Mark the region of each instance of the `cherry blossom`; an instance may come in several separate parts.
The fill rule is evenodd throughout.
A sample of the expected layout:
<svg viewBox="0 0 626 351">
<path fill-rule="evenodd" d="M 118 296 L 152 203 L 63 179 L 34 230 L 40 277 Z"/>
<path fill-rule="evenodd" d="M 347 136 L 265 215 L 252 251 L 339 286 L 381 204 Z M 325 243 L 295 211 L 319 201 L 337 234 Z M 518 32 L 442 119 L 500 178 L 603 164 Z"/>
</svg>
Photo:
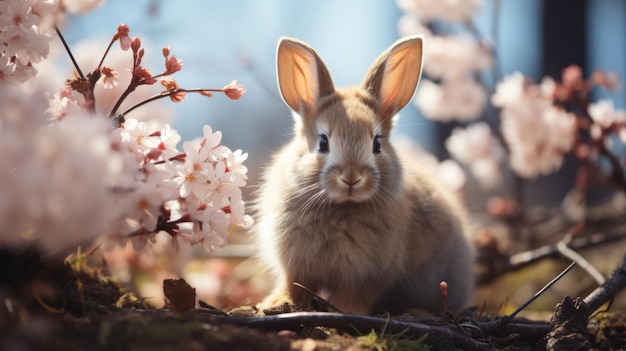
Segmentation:
<svg viewBox="0 0 626 351">
<path fill-rule="evenodd" d="M 120 48 L 125 51 L 129 49 L 134 39 L 134 38 L 130 37 L 129 35 L 130 29 L 128 25 L 124 24 L 120 24 L 117 28 L 117 32 L 114 38 L 120 39 L 119 40 L 120 44 Z"/>
<path fill-rule="evenodd" d="M 57 6 L 53 0 L 31 0 L 27 1 L 15 0 L 5 0 L 0 2 L 0 43 L 4 44 L 0 46 L 0 81 L 18 82 L 22 83 L 36 75 L 36 71 L 32 64 L 39 62 L 49 54 L 49 42 L 53 36 L 54 30 L 52 18 Z"/>
<path fill-rule="evenodd" d="M 455 120 L 458 121 L 469 121 L 474 120 L 481 116 L 488 98 L 487 93 L 481 85 L 465 76 L 459 76 L 443 80 L 441 84 L 437 84 L 429 80 L 424 80 L 420 83 L 420 87 L 416 93 L 415 104 L 420 110 L 426 118 L 444 122 Z"/>
<path fill-rule="evenodd" d="M 575 117 L 561 108 L 553 105 L 551 101 L 543 98 L 538 87 L 531 85 L 521 74 L 516 73 L 497 85 L 496 92 L 492 98 L 494 105 L 502 107 L 501 116 L 501 129 L 510 151 L 510 167 L 519 175 L 526 178 L 534 178 L 551 173 L 560 168 L 564 154 L 570 151 L 573 146 L 577 126 Z"/>
<path fill-rule="evenodd" d="M 165 124 L 161 130 L 159 134 L 160 143 L 157 147 L 163 151 L 163 156 L 165 159 L 169 159 L 179 154 L 179 152 L 176 147 L 181 138 L 180 134 L 168 124 Z"/>
<path fill-rule="evenodd" d="M 405 11 L 416 15 L 425 20 L 432 20 L 439 19 L 449 21 L 467 21 L 481 9 L 483 5 L 483 1 L 479 0 L 397 0 L 398 6 Z"/>
<path fill-rule="evenodd" d="M 129 149 L 134 151 L 138 155 L 143 155 L 148 150 L 158 146 L 158 140 L 150 136 L 151 132 L 149 131 L 146 123 L 130 118 L 132 119 L 127 119 L 122 128 L 119 132 L 123 142 L 126 144 Z"/>
<path fill-rule="evenodd" d="M 511 106 L 518 103 L 523 97 L 527 80 L 521 72 L 515 72 L 508 76 L 501 82 L 497 84 L 495 94 L 491 97 L 491 101 L 494 106 L 499 107 Z"/>
<path fill-rule="evenodd" d="M 208 157 L 208 153 L 198 151 L 196 146 L 191 142 L 184 142 L 183 147 L 186 154 L 186 158 L 184 164 L 177 166 L 177 175 L 174 181 L 180 185 L 180 190 L 179 195 L 183 198 L 194 196 L 199 199 L 203 198 L 205 194 L 209 193 L 211 187 L 213 183 L 215 173 L 213 167 L 208 165 L 206 161 Z"/>
<path fill-rule="evenodd" d="M 51 117 L 53 119 L 61 119 L 67 115 L 71 115 L 81 113 L 82 109 L 77 101 L 73 99 L 73 91 L 71 87 L 67 86 L 60 91 L 54 94 L 53 100 L 52 98 L 49 103 L 49 107 L 46 111 Z"/>
<path fill-rule="evenodd" d="M 464 36 L 428 36 L 427 43 L 424 48 L 424 72 L 433 78 L 450 77 L 454 77 L 474 71 L 483 71 L 489 69 L 493 66 L 493 60 L 491 51 L 468 37 Z"/>
<path fill-rule="evenodd" d="M 488 188 L 494 188 L 498 186 L 502 183 L 501 174 L 501 165 L 505 158 L 505 150 L 493 135 L 489 126 L 484 122 L 478 122 L 464 129 L 456 128 L 452 131 L 451 135 L 446 141 L 446 147 L 453 157 L 463 163 L 469 165 L 472 173 L 483 187 Z"/>
<path fill-rule="evenodd" d="M 246 90 L 243 86 L 243 85 L 239 83 L 235 80 L 233 80 L 233 81 L 223 88 L 225 93 L 229 98 L 233 100 L 237 100 L 243 96 L 245 94 Z"/>
<path fill-rule="evenodd" d="M 603 99 L 589 105 L 588 110 L 589 115 L 596 124 L 603 128 L 609 128 L 614 125 L 626 124 L 626 110 L 621 109 L 616 111 L 612 101 L 610 100 Z"/>
<path fill-rule="evenodd" d="M 175 91 L 180 89 L 179 85 L 177 84 L 176 80 L 175 80 L 171 78 L 165 78 L 161 79 L 161 84 L 165 87 L 167 91 Z M 174 102 L 180 102 L 185 100 L 186 96 L 186 92 L 184 91 L 180 91 L 169 95 L 171 101 Z"/>
<path fill-rule="evenodd" d="M 69 12 L 75 14 L 79 14 L 88 12 L 92 10 L 101 6 L 104 2 L 104 0 L 62 0 L 63 7 Z"/>
<path fill-rule="evenodd" d="M 103 86 L 106 89 L 112 89 L 116 87 L 119 83 L 119 78 L 117 72 L 111 68 L 104 66 L 106 67 L 102 67 L 101 71 L 102 75 L 101 79 L 99 81 Z"/>
<path fill-rule="evenodd" d="M 171 55 L 173 56 L 166 57 L 165 65 L 166 69 L 164 73 L 162 74 L 166 75 L 170 75 L 177 72 L 181 70 L 183 64 L 182 60 L 177 59 L 176 55 Z"/>
<path fill-rule="evenodd" d="M 16 244 L 29 238 L 36 238 L 38 244 L 47 249 L 62 248 L 66 249 L 85 241 L 89 241 L 109 231 L 120 212 L 108 188 L 109 182 L 120 174 L 119 158 L 111 147 L 108 135 L 110 127 L 105 118 L 96 119 L 83 113 L 66 117 L 51 124 L 42 119 L 23 129 L 7 128 L 6 120 L 1 122 L 6 128 L 0 128 L 0 142 L 4 150 L 10 152 L 5 143 L 21 145 L 27 140 L 29 147 L 23 149 L 12 158 L 3 162 L 1 173 L 9 176 L 0 183 L 3 199 L 0 203 L 0 218 L 5 224 L 5 233 L 14 236 L 8 240 Z M 21 124 L 25 122 L 28 116 L 22 116 Z M 6 238 L 0 238 L 0 242 L 6 242 Z"/>
<path fill-rule="evenodd" d="M 107 47 L 119 39 L 122 49 L 132 49 L 130 76 L 121 83 L 117 73 L 123 70 L 103 65 L 109 49 L 89 73 L 71 80 L 49 100 L 44 115 L 44 106 L 31 112 L 32 106 L 24 101 L 39 101 L 22 87 L 15 88 L 8 84 L 0 99 L 5 112 L 0 117 L 0 145 L 9 155 L 0 167 L 0 190 L 5 195 L 0 200 L 0 218 L 11 223 L 6 232 L 13 236 L 0 236 L 0 244 L 21 245 L 27 240 L 35 239 L 45 248 L 60 248 L 91 241 L 100 236 L 119 243 L 130 240 L 136 250 L 157 244 L 157 234 L 169 235 L 174 248 L 178 249 L 181 243 L 200 245 L 210 252 L 216 246 L 225 246 L 230 232 L 251 226 L 252 218 L 246 214 L 241 188 L 246 185 L 247 169 L 243 164 L 248 155 L 239 150 L 233 151 L 221 144 L 222 134 L 208 126 L 203 127 L 203 137 L 195 142 L 185 142 L 179 151 L 180 135 L 168 124 L 161 121 L 146 122 L 126 115 L 143 104 L 168 95 L 158 92 L 133 103 L 130 107 L 122 107 L 122 103 L 141 85 L 154 84 L 159 77 L 168 91 L 181 90 L 183 95 L 172 94 L 174 100 L 183 100 L 185 91 L 199 92 L 220 91 L 232 99 L 239 99 L 246 91 L 236 80 L 221 89 L 180 89 L 174 79 L 161 76 L 175 73 L 182 68 L 182 61 L 170 53 L 170 47 L 161 49 L 165 58 L 165 71 L 155 77 L 141 63 L 145 51 L 139 38 L 129 38 L 129 27 L 121 24 Z M 18 81 L 19 63 L 28 66 L 39 58 L 24 48 L 38 43 L 15 45 L 9 39 L 0 55 L 3 84 Z M 15 13 L 25 27 L 0 26 L 0 36 L 11 30 L 21 35 L 31 35 L 38 22 L 32 14 L 39 15 L 41 9 L 35 9 L 35 0 L 20 2 L 1 2 L 2 15 Z M 96 79 L 101 88 L 118 97 L 107 100 L 96 97 Z M 95 106 L 95 100 L 109 102 L 108 109 Z M 13 99 L 13 91 L 20 92 L 21 99 Z M 108 116 L 99 114 L 99 110 L 111 111 Z"/>
</svg>

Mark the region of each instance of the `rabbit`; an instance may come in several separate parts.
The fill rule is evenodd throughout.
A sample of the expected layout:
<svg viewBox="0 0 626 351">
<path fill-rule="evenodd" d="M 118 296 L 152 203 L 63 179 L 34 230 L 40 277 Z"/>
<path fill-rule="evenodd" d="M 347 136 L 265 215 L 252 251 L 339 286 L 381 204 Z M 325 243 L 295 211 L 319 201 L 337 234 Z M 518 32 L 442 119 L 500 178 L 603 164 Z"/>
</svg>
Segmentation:
<svg viewBox="0 0 626 351">
<path fill-rule="evenodd" d="M 335 87 L 325 63 L 311 46 L 297 39 L 284 37 L 279 40 L 277 52 L 277 76 L 281 97 L 294 113 L 294 135 L 291 141 L 276 153 L 261 177 L 256 199 L 256 242 L 260 258 L 273 272 L 277 280 L 274 291 L 256 307 L 261 310 L 276 307 L 286 302 L 311 307 L 313 295 L 292 283 L 299 283 L 320 296 L 343 313 L 367 315 L 385 312 L 399 314 L 412 308 L 438 313 L 443 311 L 440 281 L 448 283 L 447 305 L 452 312 L 465 308 L 473 292 L 472 250 L 465 236 L 467 221 L 460 202 L 412 159 L 409 150 L 395 150 L 390 137 L 395 115 L 412 99 L 421 75 L 423 57 L 421 36 L 410 36 L 399 40 L 380 55 L 369 69 L 361 85 L 345 89 Z"/>
</svg>

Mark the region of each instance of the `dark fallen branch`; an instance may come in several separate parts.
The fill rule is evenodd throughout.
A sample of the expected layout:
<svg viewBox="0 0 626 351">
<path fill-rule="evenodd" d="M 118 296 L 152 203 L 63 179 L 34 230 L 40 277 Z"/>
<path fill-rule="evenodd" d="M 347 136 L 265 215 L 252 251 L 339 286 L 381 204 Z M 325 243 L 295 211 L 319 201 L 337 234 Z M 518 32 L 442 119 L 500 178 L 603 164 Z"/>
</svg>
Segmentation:
<svg viewBox="0 0 626 351">
<path fill-rule="evenodd" d="M 510 342 L 514 340 L 521 340 L 527 343 L 539 342 L 550 330 L 550 324 L 546 322 L 538 322 L 521 319 L 500 318 L 494 321 L 482 322 L 465 319 L 460 323 L 453 323 L 446 320 L 445 316 L 440 318 L 411 316 L 407 315 L 391 318 L 378 317 L 322 312 L 297 312 L 255 317 L 242 317 L 226 316 L 222 313 L 217 313 L 212 310 L 195 309 L 182 312 L 189 319 L 195 319 L 212 325 L 219 324 L 229 324 L 234 326 L 251 328 L 275 332 L 285 330 L 300 332 L 308 328 L 323 327 L 336 329 L 355 336 L 365 335 L 373 330 L 380 334 L 385 333 L 389 335 L 402 335 L 402 337 L 416 339 L 425 335 L 432 340 L 446 340 L 455 347 L 464 350 L 494 350 L 493 343 L 499 340 Z M 90 309 L 101 313 L 105 312 L 138 313 L 144 314 L 146 318 L 171 315 L 173 311 L 164 309 L 152 310 L 125 309 L 88 304 Z"/>
<path fill-rule="evenodd" d="M 446 325 L 437 326 L 396 320 L 387 318 L 320 312 L 296 312 L 262 317 L 240 318 L 227 318 L 208 315 L 207 322 L 222 322 L 240 326 L 250 327 L 270 331 L 290 330 L 299 332 L 306 328 L 323 327 L 339 329 L 351 334 L 365 335 L 374 330 L 379 333 L 385 332 L 391 334 L 401 334 L 405 337 L 412 338 L 417 338 L 426 334 L 430 337 L 441 337 L 450 342 L 456 347 L 465 350 L 490 350 L 494 349 L 488 344 L 477 340 L 454 327 Z"/>
</svg>

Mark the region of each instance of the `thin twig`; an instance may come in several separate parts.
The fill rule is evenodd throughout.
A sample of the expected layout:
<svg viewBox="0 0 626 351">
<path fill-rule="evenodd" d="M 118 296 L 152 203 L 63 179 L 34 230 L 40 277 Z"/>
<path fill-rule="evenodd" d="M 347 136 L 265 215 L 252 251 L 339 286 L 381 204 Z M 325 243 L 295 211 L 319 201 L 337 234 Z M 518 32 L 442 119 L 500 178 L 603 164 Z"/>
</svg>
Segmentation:
<svg viewBox="0 0 626 351">
<path fill-rule="evenodd" d="M 339 313 L 343 313 L 343 312 L 329 302 L 328 301 L 305 286 L 297 282 L 293 282 L 292 284 L 297 287 L 305 291 L 317 299 L 321 301 L 329 307 Z"/>
<path fill-rule="evenodd" d="M 509 319 L 509 320 L 513 318 L 526 307 L 533 302 L 548 289 L 558 281 L 576 265 L 576 262 L 572 262 L 569 266 L 547 284 L 541 289 L 532 297 L 519 307 L 512 313 L 505 318 Z"/>
<path fill-rule="evenodd" d="M 110 41 L 110 42 L 97 67 L 97 69 L 99 69 L 101 68 L 106 57 L 112 46 L 116 40 L 114 39 Z"/>
<path fill-rule="evenodd" d="M 72 53 L 70 49 L 61 32 L 57 26 L 55 26 L 55 30 L 61 41 L 73 64 L 78 74 L 81 79 L 85 79 L 85 77 L 81 70 Z"/>
<path fill-rule="evenodd" d="M 183 92 L 187 93 L 218 92 L 223 92 L 223 89 L 204 89 L 200 88 L 192 89 L 184 89 L 180 88 L 180 89 L 169 90 L 161 92 L 150 97 L 135 104 L 128 108 L 123 112 L 118 115 L 123 116 L 129 113 L 135 109 L 144 105 L 148 103 L 162 98 L 171 96 Z M 117 107 L 114 111 L 117 111 Z"/>
</svg>

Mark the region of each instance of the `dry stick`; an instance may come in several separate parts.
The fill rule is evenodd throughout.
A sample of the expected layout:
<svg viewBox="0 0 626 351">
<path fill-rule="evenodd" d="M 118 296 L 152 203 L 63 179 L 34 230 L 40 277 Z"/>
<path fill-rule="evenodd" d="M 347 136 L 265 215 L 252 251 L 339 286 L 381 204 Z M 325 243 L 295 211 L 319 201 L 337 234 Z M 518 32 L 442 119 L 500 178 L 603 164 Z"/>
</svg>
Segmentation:
<svg viewBox="0 0 626 351">
<path fill-rule="evenodd" d="M 585 296 L 584 301 L 587 306 L 588 315 L 590 315 L 605 303 L 613 299 L 617 293 L 626 287 L 626 254 L 623 261 L 623 262 L 613 273 L 610 278 L 603 283 L 596 289 L 586 297 Z"/>
<path fill-rule="evenodd" d="M 596 282 L 600 285 L 606 280 L 599 271 L 588 261 L 582 256 L 575 251 L 568 247 L 565 239 L 557 243 L 556 247 L 560 254 L 578 264 L 578 266 L 585 270 L 589 275 L 593 277 Z"/>
<path fill-rule="evenodd" d="M 507 265 L 498 271 L 479 276 L 479 284 L 485 284 L 505 273 L 520 269 L 546 258 L 552 257 L 556 257 L 561 254 L 556 245 L 547 245 L 542 247 L 510 256 L 508 260 Z M 569 249 L 576 250 L 585 249 L 626 239 L 626 233 L 613 232 L 607 233 L 602 232 L 579 238 L 573 239 L 568 245 Z"/>
</svg>

